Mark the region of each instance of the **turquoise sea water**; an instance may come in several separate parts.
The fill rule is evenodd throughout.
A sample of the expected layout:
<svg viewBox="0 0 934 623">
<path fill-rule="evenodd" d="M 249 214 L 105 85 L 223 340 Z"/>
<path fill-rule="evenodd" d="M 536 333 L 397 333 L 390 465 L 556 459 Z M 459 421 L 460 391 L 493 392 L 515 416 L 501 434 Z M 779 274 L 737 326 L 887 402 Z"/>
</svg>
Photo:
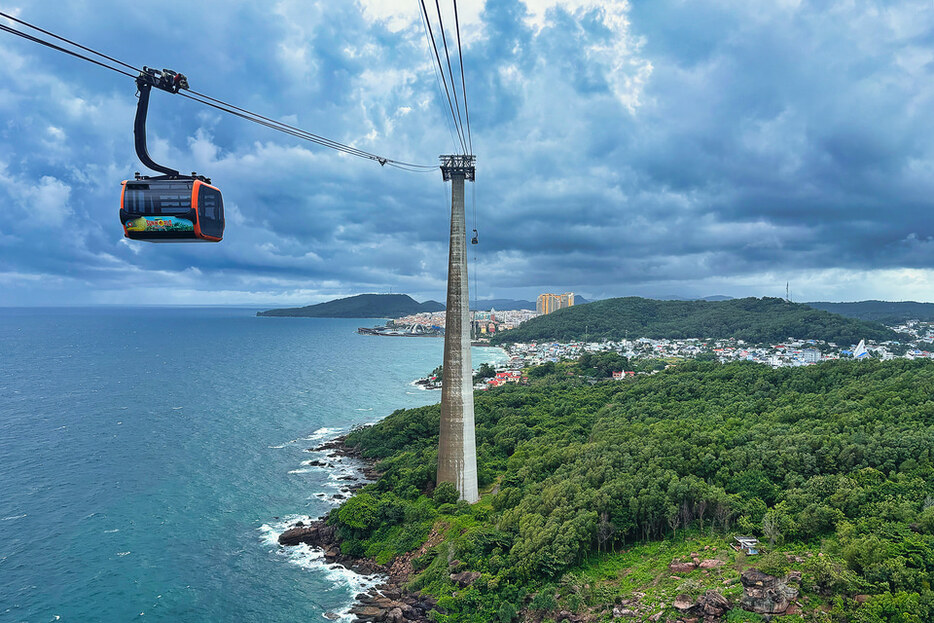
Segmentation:
<svg viewBox="0 0 934 623">
<path fill-rule="evenodd" d="M 296 516 L 318 517 L 334 506 L 329 497 L 342 485 L 336 472 L 303 464 L 314 457 L 307 449 L 358 424 L 375 421 L 395 409 L 437 403 L 440 393 L 420 391 L 409 384 L 441 363 L 443 340 L 427 338 L 386 338 L 356 335 L 354 328 L 374 324 L 369 320 L 258 318 L 248 309 L 97 308 L 93 309 L 0 309 L 0 621 L 316 621 L 326 612 L 343 612 L 363 583 L 351 573 L 327 566 L 309 549 L 279 549 L 275 537 Z M 474 349 L 474 365 L 503 357 L 500 350 Z"/>
</svg>

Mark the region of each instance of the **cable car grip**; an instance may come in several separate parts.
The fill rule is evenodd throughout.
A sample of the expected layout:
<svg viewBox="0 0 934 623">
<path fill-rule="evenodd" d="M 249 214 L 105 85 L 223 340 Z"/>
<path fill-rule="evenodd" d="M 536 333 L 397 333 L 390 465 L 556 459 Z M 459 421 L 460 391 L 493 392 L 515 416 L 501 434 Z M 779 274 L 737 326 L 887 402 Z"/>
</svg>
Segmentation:
<svg viewBox="0 0 934 623">
<path fill-rule="evenodd" d="M 136 80 L 139 96 L 134 128 L 135 147 L 138 158 L 146 167 L 172 177 L 179 177 L 179 171 L 156 163 L 148 154 L 146 135 L 146 123 L 150 94 L 153 87 L 175 94 L 181 90 L 190 88 L 187 79 L 183 74 L 166 69 L 159 71 L 145 66 Z"/>
</svg>

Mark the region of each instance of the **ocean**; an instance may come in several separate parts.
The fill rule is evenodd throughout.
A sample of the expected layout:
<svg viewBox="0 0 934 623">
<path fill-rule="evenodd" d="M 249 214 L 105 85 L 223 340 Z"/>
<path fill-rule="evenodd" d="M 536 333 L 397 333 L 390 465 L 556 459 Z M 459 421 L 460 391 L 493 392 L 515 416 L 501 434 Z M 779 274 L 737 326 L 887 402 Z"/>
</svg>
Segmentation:
<svg viewBox="0 0 934 623">
<path fill-rule="evenodd" d="M 394 338 L 356 335 L 355 327 L 375 324 L 373 320 L 257 318 L 254 309 L 206 308 L 0 308 L 0 621 L 67 622 L 150 620 L 159 621 L 323 621 L 325 612 L 345 615 L 353 597 L 372 581 L 328 564 L 307 547 L 280 549 L 275 539 L 292 521 L 321 516 L 337 504 L 333 497 L 346 482 L 338 480 L 342 471 L 307 465 L 317 456 L 307 450 L 357 425 L 377 421 L 394 410 L 436 403 L 441 393 L 417 389 L 410 383 L 442 363 L 443 340 L 434 338 Z M 473 365 L 504 360 L 502 350 L 474 348 Z"/>
</svg>

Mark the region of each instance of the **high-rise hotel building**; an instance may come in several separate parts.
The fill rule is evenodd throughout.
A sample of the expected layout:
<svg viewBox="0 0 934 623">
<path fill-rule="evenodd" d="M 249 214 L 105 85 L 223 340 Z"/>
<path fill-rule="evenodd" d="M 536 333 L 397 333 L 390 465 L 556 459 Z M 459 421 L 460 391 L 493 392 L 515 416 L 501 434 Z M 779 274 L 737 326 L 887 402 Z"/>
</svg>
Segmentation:
<svg viewBox="0 0 934 623">
<path fill-rule="evenodd" d="M 537 303 L 537 312 L 542 315 L 551 313 L 559 309 L 569 307 L 574 305 L 574 293 L 566 293 L 564 294 L 542 294 L 538 296 Z"/>
</svg>

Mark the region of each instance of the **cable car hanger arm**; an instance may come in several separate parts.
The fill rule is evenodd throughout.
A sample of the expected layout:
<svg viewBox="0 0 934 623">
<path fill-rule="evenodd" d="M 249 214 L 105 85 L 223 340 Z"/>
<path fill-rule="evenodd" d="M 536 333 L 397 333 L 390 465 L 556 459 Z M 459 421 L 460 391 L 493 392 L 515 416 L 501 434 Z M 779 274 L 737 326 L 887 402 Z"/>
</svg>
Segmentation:
<svg viewBox="0 0 934 623">
<path fill-rule="evenodd" d="M 165 69 L 161 72 L 144 66 L 142 71 L 136 79 L 139 95 L 134 127 L 135 147 L 138 158 L 148 168 L 173 177 L 179 176 L 179 171 L 156 163 L 149 155 L 147 145 L 146 125 L 150 95 L 153 86 L 174 94 L 180 90 L 188 88 L 188 82 L 184 75 Z"/>
</svg>

